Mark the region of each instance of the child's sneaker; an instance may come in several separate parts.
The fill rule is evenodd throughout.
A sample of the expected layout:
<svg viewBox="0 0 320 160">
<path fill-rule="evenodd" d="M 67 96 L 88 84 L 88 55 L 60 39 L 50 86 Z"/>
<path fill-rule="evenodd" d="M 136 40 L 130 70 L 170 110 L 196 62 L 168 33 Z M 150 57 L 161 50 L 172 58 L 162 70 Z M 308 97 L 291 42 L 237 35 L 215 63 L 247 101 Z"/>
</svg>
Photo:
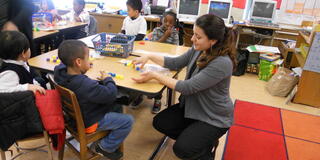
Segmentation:
<svg viewBox="0 0 320 160">
<path fill-rule="evenodd" d="M 90 147 L 91 150 L 96 153 L 99 154 L 104 155 L 102 156 L 106 157 L 111 160 L 119 160 L 123 157 L 123 153 L 118 149 L 113 152 L 110 153 L 102 149 L 99 144 L 99 141 L 95 141 L 97 142 L 93 142 L 93 143 Z"/>
<path fill-rule="evenodd" d="M 151 112 L 154 114 L 156 114 L 160 112 L 161 108 L 161 99 L 157 100 L 158 99 L 155 99 L 153 107 Z"/>
</svg>

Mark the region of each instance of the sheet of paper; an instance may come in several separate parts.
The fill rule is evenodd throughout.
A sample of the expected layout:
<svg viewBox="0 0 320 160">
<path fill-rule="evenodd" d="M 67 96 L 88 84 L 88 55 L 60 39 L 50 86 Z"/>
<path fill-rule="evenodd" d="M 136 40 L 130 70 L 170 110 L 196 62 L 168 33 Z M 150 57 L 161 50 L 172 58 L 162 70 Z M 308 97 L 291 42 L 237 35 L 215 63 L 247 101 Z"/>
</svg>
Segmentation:
<svg viewBox="0 0 320 160">
<path fill-rule="evenodd" d="M 169 1 L 170 0 L 157 0 L 157 6 L 159 6 L 168 7 Z"/>
<path fill-rule="evenodd" d="M 278 47 L 265 46 L 261 45 L 256 45 L 252 46 L 248 46 L 247 49 L 249 52 L 267 52 L 276 53 L 280 53 L 279 49 L 278 48 Z"/>
<path fill-rule="evenodd" d="M 93 36 L 89 36 L 81 39 L 78 39 L 83 42 L 90 48 L 94 48 L 94 46 L 92 42 L 92 39 L 98 35 L 91 35 Z"/>
</svg>

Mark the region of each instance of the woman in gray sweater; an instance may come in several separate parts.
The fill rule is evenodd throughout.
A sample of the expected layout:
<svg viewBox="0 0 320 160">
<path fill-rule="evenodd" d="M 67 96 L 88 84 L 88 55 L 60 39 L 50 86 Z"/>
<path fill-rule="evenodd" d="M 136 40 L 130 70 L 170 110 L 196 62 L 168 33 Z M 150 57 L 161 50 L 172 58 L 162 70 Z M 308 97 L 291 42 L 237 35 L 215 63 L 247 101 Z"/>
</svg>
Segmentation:
<svg viewBox="0 0 320 160">
<path fill-rule="evenodd" d="M 213 147 L 217 146 L 219 138 L 226 133 L 233 122 L 233 112 L 234 108 L 229 94 L 230 82 L 233 70 L 236 65 L 235 50 L 236 32 L 232 29 L 226 27 L 222 19 L 214 15 L 203 15 L 197 19 L 193 30 L 194 34 L 192 38 L 193 46 L 187 53 L 177 57 L 168 57 L 152 54 L 146 54 L 134 60 L 134 64 L 141 64 L 143 66 L 149 60 L 172 70 L 179 70 L 187 66 L 187 74 L 185 80 L 177 80 L 160 74 L 155 72 L 143 72 L 139 78 L 133 78 L 136 82 L 141 83 L 154 79 L 170 88 L 175 90 L 181 93 L 179 103 L 167 108 L 154 117 L 153 124 L 155 129 L 176 140 L 173 150 L 177 157 L 189 160 L 193 159 L 208 160 L 213 158 L 214 154 L 211 153 Z"/>
</svg>

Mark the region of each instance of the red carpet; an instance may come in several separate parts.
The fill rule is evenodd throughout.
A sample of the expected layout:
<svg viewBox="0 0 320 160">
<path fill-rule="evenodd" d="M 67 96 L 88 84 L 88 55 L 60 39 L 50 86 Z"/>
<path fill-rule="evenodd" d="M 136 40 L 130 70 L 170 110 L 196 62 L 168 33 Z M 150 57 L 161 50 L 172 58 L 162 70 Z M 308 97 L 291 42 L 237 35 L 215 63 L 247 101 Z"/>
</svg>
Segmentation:
<svg viewBox="0 0 320 160">
<path fill-rule="evenodd" d="M 228 141 L 227 147 L 225 152 L 227 153 L 224 157 L 225 160 L 286 160 L 286 151 L 283 136 L 262 131 L 244 127 L 238 126 L 234 126 L 229 130 Z"/>
<path fill-rule="evenodd" d="M 282 133 L 281 119 L 280 110 L 279 108 L 268 107 L 263 105 L 242 101 L 237 100 L 236 102 L 235 109 L 234 117 L 235 119 L 234 123 L 238 125 L 241 125 L 254 128 L 268 131 L 273 132 L 280 134 Z"/>
<path fill-rule="evenodd" d="M 241 101 L 237 100 L 235 106 L 235 124 L 230 129 L 228 133 L 223 158 L 225 160 L 288 160 L 320 160 L 320 117 L 281 109 L 248 102 Z"/>
</svg>

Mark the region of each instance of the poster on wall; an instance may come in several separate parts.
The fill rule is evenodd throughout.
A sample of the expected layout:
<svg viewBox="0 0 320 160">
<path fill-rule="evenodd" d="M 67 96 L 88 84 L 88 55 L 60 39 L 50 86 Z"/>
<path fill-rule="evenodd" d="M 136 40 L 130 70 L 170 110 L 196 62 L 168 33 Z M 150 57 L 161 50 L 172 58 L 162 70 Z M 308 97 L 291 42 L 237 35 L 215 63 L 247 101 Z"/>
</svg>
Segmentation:
<svg viewBox="0 0 320 160">
<path fill-rule="evenodd" d="M 275 0 L 273 1 L 277 1 L 277 9 L 280 9 L 282 1 L 283 0 Z"/>
<path fill-rule="evenodd" d="M 233 7 L 237 8 L 244 9 L 246 4 L 246 0 L 233 0 Z"/>
<path fill-rule="evenodd" d="M 319 14 L 320 6 L 320 1 L 318 0 L 287 0 L 285 4 L 281 7 L 285 8 L 285 12 L 288 13 L 300 14 L 305 15 L 316 16 L 320 16 Z"/>
<path fill-rule="evenodd" d="M 208 0 L 201 0 L 201 3 L 204 4 L 208 4 Z"/>
</svg>

